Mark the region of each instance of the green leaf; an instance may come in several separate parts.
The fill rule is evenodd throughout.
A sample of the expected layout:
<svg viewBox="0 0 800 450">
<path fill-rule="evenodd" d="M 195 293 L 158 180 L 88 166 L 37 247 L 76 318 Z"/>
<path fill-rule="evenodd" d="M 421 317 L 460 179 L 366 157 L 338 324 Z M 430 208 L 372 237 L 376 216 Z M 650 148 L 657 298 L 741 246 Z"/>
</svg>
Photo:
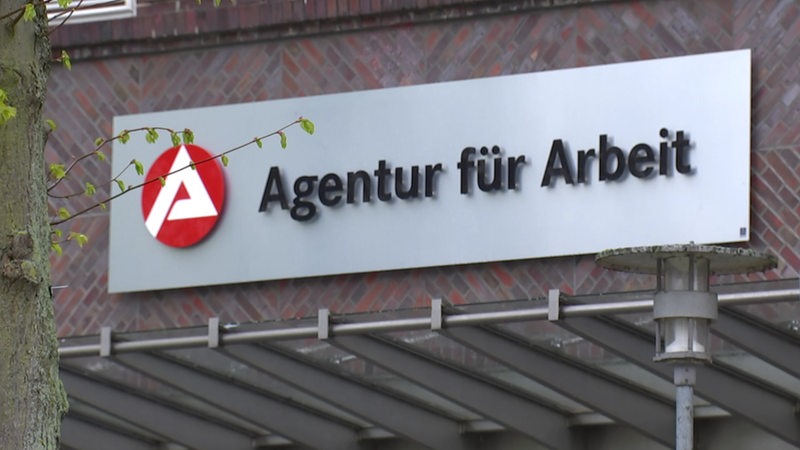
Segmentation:
<svg viewBox="0 0 800 450">
<path fill-rule="evenodd" d="M 166 183 L 165 180 L 166 179 L 162 176 L 161 175 L 158 179 L 161 185 L 161 187 L 164 187 Z"/>
<path fill-rule="evenodd" d="M 62 50 L 61 55 L 61 60 L 64 66 L 69 70 L 71 70 L 72 64 L 71 66 L 71 61 L 68 53 L 64 50 Z"/>
<path fill-rule="evenodd" d="M 16 116 L 17 111 L 16 108 L 6 103 L 7 99 L 7 92 L 0 88 L 0 125 L 4 124 Z"/>
<path fill-rule="evenodd" d="M 55 242 L 51 242 L 51 250 L 55 252 L 58 256 L 62 256 L 63 254 L 63 250 L 60 244 Z"/>
<path fill-rule="evenodd" d="M 64 207 L 60 207 L 58 211 L 58 216 L 63 220 L 64 220 L 68 219 L 71 215 L 68 210 Z"/>
<path fill-rule="evenodd" d="M 301 128 L 309 134 L 312 136 L 315 130 L 315 126 L 314 123 L 310 120 L 309 119 L 301 118 L 300 121 Z"/>
<path fill-rule="evenodd" d="M 148 128 L 147 131 L 145 138 L 148 143 L 153 144 L 158 140 L 159 136 L 158 132 L 154 129 L 152 128 Z"/>
<path fill-rule="evenodd" d="M 254 138 L 254 140 L 259 149 L 263 147 L 263 143 L 262 143 L 261 139 L 257 138 Z"/>
<path fill-rule="evenodd" d="M 106 203 L 101 202 L 100 204 L 99 202 L 99 206 L 102 210 L 106 210 L 107 208 L 107 207 Z"/>
<path fill-rule="evenodd" d="M 173 146 L 177 146 L 180 145 L 181 141 L 181 139 L 178 133 L 173 131 L 170 134 Z"/>
<path fill-rule="evenodd" d="M 56 180 L 60 180 L 66 176 L 65 166 L 63 164 L 51 163 L 49 167 L 49 171 L 52 178 Z"/>
<path fill-rule="evenodd" d="M 134 164 L 136 172 L 140 176 L 144 174 L 144 169 L 143 164 L 139 161 L 133 158 L 132 163 Z"/>
<path fill-rule="evenodd" d="M 29 3 L 25 5 L 25 6 L 23 14 L 23 20 L 27 22 L 29 22 L 36 18 L 36 12 L 33 3 Z"/>
<path fill-rule="evenodd" d="M 229 162 L 229 160 L 228 156 L 223 154 L 222 156 L 221 154 L 221 161 L 224 167 L 227 167 Z"/>
<path fill-rule="evenodd" d="M 184 143 L 188 143 L 190 144 L 194 142 L 194 136 L 193 131 L 187 128 L 183 132 L 183 139 Z"/>
<path fill-rule="evenodd" d="M 52 231 L 58 241 L 61 238 L 63 234 L 62 230 L 58 229 L 53 229 Z"/>
<path fill-rule="evenodd" d="M 62 9 L 66 9 L 69 7 L 73 0 L 58 0 L 58 4 Z"/>
<path fill-rule="evenodd" d="M 114 180 L 121 191 L 124 192 L 126 187 L 124 182 L 122 181 L 123 180 L 118 179 Z"/>
<path fill-rule="evenodd" d="M 101 146 L 105 143 L 105 139 L 101 137 L 97 137 L 94 142 L 96 147 L 100 147 Z"/>
<path fill-rule="evenodd" d="M 119 138 L 119 139 L 122 144 L 126 144 L 129 140 L 130 139 L 130 135 L 128 130 L 124 130 L 120 133 Z"/>
<path fill-rule="evenodd" d="M 94 153 L 100 161 L 105 161 L 106 157 L 104 153 L 101 151 L 100 150 L 96 150 Z"/>
<path fill-rule="evenodd" d="M 51 119 L 46 119 L 45 121 L 48 126 L 49 126 L 50 130 L 50 132 L 52 132 L 56 131 L 57 127 L 57 125 L 55 121 Z"/>
<path fill-rule="evenodd" d="M 91 196 L 95 194 L 96 192 L 96 188 L 93 184 L 89 182 L 85 182 L 85 195 L 87 196 Z"/>
<path fill-rule="evenodd" d="M 191 169 L 192 170 L 196 170 L 196 167 L 195 162 L 190 160 L 189 165 L 189 166 Z"/>
<path fill-rule="evenodd" d="M 221 0 L 214 0 L 214 7 L 219 7 L 221 3 Z"/>
<path fill-rule="evenodd" d="M 80 246 L 78 247 L 83 247 L 88 241 L 88 237 L 84 234 L 75 232 L 70 232 L 68 239 L 69 240 L 74 240 Z"/>
<path fill-rule="evenodd" d="M 285 133 L 281 131 L 279 132 L 280 138 L 280 144 L 283 149 L 285 149 L 287 146 L 287 137 Z"/>
</svg>

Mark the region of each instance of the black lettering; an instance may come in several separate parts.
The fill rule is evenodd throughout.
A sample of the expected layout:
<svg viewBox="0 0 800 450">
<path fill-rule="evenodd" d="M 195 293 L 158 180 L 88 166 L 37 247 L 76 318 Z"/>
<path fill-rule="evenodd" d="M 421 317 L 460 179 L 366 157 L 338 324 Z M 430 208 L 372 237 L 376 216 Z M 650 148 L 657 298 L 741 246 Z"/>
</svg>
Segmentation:
<svg viewBox="0 0 800 450">
<path fill-rule="evenodd" d="M 517 157 L 508 157 L 508 189 L 513 190 L 517 189 L 517 178 L 522 167 L 525 164 L 526 160 L 524 155 Z"/>
<path fill-rule="evenodd" d="M 347 198 L 346 203 L 350 204 L 355 203 L 356 184 L 360 179 L 362 187 L 362 193 L 361 200 L 363 203 L 367 203 L 371 201 L 371 177 L 366 171 L 360 170 L 353 172 L 348 172 L 347 177 Z"/>
<path fill-rule="evenodd" d="M 676 168 L 677 171 L 682 174 L 687 174 L 691 172 L 692 168 L 688 161 L 688 151 L 690 148 L 690 142 L 688 138 L 685 138 L 683 131 L 676 131 L 676 138 L 671 145 L 675 148 Z"/>
<path fill-rule="evenodd" d="M 316 215 L 316 205 L 312 202 L 304 200 L 308 196 L 313 195 L 315 184 L 318 178 L 317 176 L 301 176 L 296 179 L 293 188 L 295 196 L 293 200 L 293 206 L 290 211 L 290 215 L 294 220 L 302 222 L 310 220 Z"/>
<path fill-rule="evenodd" d="M 434 196 L 435 192 L 434 190 L 435 186 L 435 176 L 438 172 L 442 172 L 443 168 L 441 163 L 438 163 L 434 165 L 426 165 L 425 174 L 425 197 L 430 197 Z"/>
<path fill-rule="evenodd" d="M 387 190 L 388 179 L 391 175 L 391 170 L 386 167 L 386 161 L 381 159 L 378 163 L 378 169 L 374 170 L 374 174 L 377 179 L 377 188 L 378 190 L 377 195 L 379 200 L 383 201 L 387 201 L 391 199 L 391 193 Z"/>
<path fill-rule="evenodd" d="M 642 165 L 647 164 L 651 164 L 655 162 L 655 155 L 653 150 L 648 144 L 640 143 L 632 148 L 628 156 L 628 166 L 632 175 L 637 178 L 646 178 L 653 172 L 654 168 L 649 165 L 643 168 Z"/>
<path fill-rule="evenodd" d="M 600 136 L 599 154 L 600 168 L 599 181 L 614 181 L 620 178 L 623 174 L 626 168 L 625 157 L 621 149 L 615 146 L 608 147 L 607 136 L 604 134 Z M 611 155 L 615 159 L 616 165 L 613 172 L 608 172 L 608 166 Z"/>
<path fill-rule="evenodd" d="M 321 203 L 326 206 L 335 206 L 341 201 L 342 197 L 341 193 L 343 189 L 342 180 L 336 173 L 328 173 L 321 178 L 318 189 L 319 198 Z"/>
<path fill-rule="evenodd" d="M 669 142 L 661 142 L 659 148 L 659 175 L 669 175 L 669 157 L 670 153 L 669 148 Z M 658 134 L 663 138 L 668 138 L 669 134 L 668 130 L 666 128 L 662 128 Z"/>
<path fill-rule="evenodd" d="M 502 190 L 503 186 L 502 158 L 497 157 L 493 159 L 493 167 L 491 181 L 487 181 L 488 171 L 486 167 L 486 159 L 477 160 L 477 170 L 478 174 L 477 178 L 479 189 L 484 192 L 490 192 L 494 190 Z M 494 146 L 492 149 L 492 154 L 496 156 L 500 155 L 500 150 L 498 146 Z M 487 156 L 489 152 L 486 147 L 482 147 L 480 151 L 481 155 Z"/>
<path fill-rule="evenodd" d="M 280 203 L 282 209 L 288 209 L 288 204 L 287 199 L 283 188 L 283 184 L 279 169 L 276 165 L 270 168 L 270 169 L 258 211 L 263 212 L 267 210 L 270 202 L 277 201 Z"/>
<path fill-rule="evenodd" d="M 469 194 L 469 175 L 470 169 L 475 167 L 475 163 L 469 158 L 474 154 L 476 149 L 473 147 L 466 147 L 461 151 L 460 161 L 457 165 L 457 167 L 460 172 L 460 190 L 461 194 Z"/>
<path fill-rule="evenodd" d="M 404 171 L 402 167 L 395 168 L 395 193 L 398 198 L 403 200 L 411 198 L 415 198 L 419 196 L 419 177 L 420 175 L 418 166 L 415 165 L 411 167 L 410 181 L 408 189 L 403 190 L 404 180 L 403 171 Z"/>
<path fill-rule="evenodd" d="M 596 153 L 594 149 L 590 149 L 586 150 L 582 150 L 578 152 L 578 162 L 577 183 L 586 183 L 588 176 L 588 166 L 592 158 L 596 158 Z"/>
<path fill-rule="evenodd" d="M 563 142 L 560 138 L 553 141 L 544 175 L 540 186 L 550 186 L 552 177 L 563 176 L 564 180 L 567 184 L 574 184 L 572 170 L 564 148 Z"/>
</svg>

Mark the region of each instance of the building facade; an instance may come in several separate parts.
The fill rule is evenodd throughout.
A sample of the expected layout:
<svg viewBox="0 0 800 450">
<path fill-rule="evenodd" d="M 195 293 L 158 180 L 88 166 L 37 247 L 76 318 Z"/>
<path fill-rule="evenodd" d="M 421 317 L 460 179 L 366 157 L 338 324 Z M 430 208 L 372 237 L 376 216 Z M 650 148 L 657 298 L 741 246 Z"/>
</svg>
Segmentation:
<svg viewBox="0 0 800 450">
<path fill-rule="evenodd" d="M 662 410 L 674 402 L 669 383 L 612 350 L 625 353 L 618 341 L 595 342 L 581 326 L 522 319 L 522 311 L 545 307 L 553 289 L 577 302 L 634 301 L 655 290 L 655 277 L 606 270 L 595 263 L 594 254 L 476 263 L 109 294 L 109 210 L 98 208 L 74 218 L 65 228 L 87 234 L 89 243 L 52 258 L 55 314 L 63 348 L 97 342 L 207 336 L 210 344 L 182 352 L 180 343 L 99 357 L 61 355 L 73 409 L 64 424 L 64 448 L 215 448 L 409 448 L 509 448 L 663 449 L 672 446 Z M 422 85 L 751 48 L 750 208 L 749 241 L 732 244 L 775 255 L 778 266 L 765 272 L 711 277 L 722 299 L 752 293 L 731 312 L 752 328 L 764 329 L 795 352 L 774 360 L 725 333 L 723 319 L 715 333 L 712 372 L 706 379 L 734 380 L 719 389 L 698 384 L 695 439 L 696 449 L 787 449 L 800 447 L 800 422 L 794 406 L 800 394 L 797 282 L 800 257 L 800 6 L 795 1 L 665 0 L 622 1 L 536 0 L 493 2 L 458 0 L 241 0 L 215 8 L 211 1 L 138 0 L 135 17 L 65 25 L 53 33 L 54 53 L 69 52 L 73 67 L 52 66 L 46 113 L 60 124 L 49 143 L 48 158 L 63 162 L 92 149 L 96 138 L 113 136 L 116 116 Z M 403 319 L 430 317 L 434 299 L 443 299 L 445 316 L 518 310 L 514 319 L 480 324 L 530 339 L 526 346 L 544 347 L 548 356 L 592 377 L 572 379 L 564 366 L 539 376 L 507 362 L 515 356 L 492 355 L 467 345 L 469 332 L 441 336 L 398 324 Z M 317 332 L 265 342 L 271 354 L 259 360 L 286 368 L 298 361 L 306 366 L 303 377 L 319 369 L 352 396 L 352 403 L 315 393 L 312 380 L 259 367 L 256 354 L 225 345 L 228 360 L 213 366 L 207 352 L 214 335 L 208 320 L 227 334 L 317 326 Z M 331 311 L 331 337 L 336 340 L 336 323 L 398 323 L 388 335 L 373 327 L 358 339 L 327 343 L 320 311 Z M 464 390 L 461 395 L 436 384 L 435 369 L 420 381 L 393 364 L 407 357 L 443 364 L 451 374 L 440 379 Z M 111 194 L 109 162 L 91 158 L 72 177 L 94 179 L 101 195 Z M 215 390 L 213 381 L 246 389 L 253 403 L 240 411 L 207 393 Z M 92 204 L 93 199 L 52 200 L 53 214 L 65 204 L 74 212 Z M 151 408 L 168 430 L 126 413 Z M 470 403 L 468 393 L 475 382 L 489 394 L 490 403 Z M 651 331 L 650 313 L 617 317 Z M 380 403 L 386 416 L 406 416 L 405 426 L 384 415 L 370 417 L 366 406 Z M 371 357 L 368 343 L 374 340 L 398 356 Z M 291 134 L 286 151 L 274 140 L 264 142 L 266 152 L 291 151 L 298 134 Z M 529 414 L 530 429 L 494 410 Z M 593 225 L 580 211 L 567 211 L 567 220 Z M 638 115 L 656 109 L 680 105 L 644 105 Z M 264 123 L 265 135 L 284 123 Z M 556 381 L 570 379 L 578 395 Z M 762 405 L 745 406 L 749 398 L 764 399 Z M 113 161 L 119 147 L 103 149 Z M 169 428 L 189 431 L 171 436 Z M 407 362 L 422 371 L 424 362 Z M 563 432 L 548 436 L 547 427 Z M 594 397 L 599 390 L 611 398 Z"/>
</svg>

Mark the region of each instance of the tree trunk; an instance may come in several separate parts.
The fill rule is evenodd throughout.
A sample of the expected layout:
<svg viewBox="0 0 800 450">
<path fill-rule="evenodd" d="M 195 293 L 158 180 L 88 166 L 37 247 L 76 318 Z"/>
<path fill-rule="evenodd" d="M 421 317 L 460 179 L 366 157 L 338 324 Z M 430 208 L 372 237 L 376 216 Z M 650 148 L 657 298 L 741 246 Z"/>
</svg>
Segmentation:
<svg viewBox="0 0 800 450">
<path fill-rule="evenodd" d="M 49 288 L 50 276 L 49 259 L 50 247 L 44 158 L 45 126 L 42 116 L 50 54 L 50 49 L 44 12 L 39 10 L 35 21 L 16 20 L 16 15 L 0 20 L 0 86 L 8 95 L 7 103 L 17 108 L 17 116 L 0 127 L 0 449 L 16 450 L 39 449 L 57 449 L 61 417 L 66 408 L 66 396 L 58 376 L 57 345 L 52 300 Z M 0 17 L 19 9 L 30 0 L 0 0 Z"/>
</svg>

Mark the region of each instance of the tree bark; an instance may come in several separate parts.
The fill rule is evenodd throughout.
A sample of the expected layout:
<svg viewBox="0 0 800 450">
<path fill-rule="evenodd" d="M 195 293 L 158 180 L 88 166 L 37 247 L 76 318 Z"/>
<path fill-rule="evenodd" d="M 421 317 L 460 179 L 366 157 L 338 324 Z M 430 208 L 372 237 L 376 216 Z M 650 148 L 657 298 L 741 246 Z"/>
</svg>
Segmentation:
<svg viewBox="0 0 800 450">
<path fill-rule="evenodd" d="M 50 56 L 50 48 L 44 11 L 39 10 L 35 21 L 26 21 L 16 15 L 0 20 L 0 86 L 8 95 L 7 103 L 17 108 L 17 116 L 0 127 L 0 449 L 57 449 L 61 417 L 66 409 L 66 396 L 58 375 L 58 356 L 52 299 L 49 288 L 50 276 L 49 259 L 50 247 L 44 157 L 45 131 L 42 115 Z M 20 9 L 29 0 L 0 0 L 0 17 Z"/>
</svg>

